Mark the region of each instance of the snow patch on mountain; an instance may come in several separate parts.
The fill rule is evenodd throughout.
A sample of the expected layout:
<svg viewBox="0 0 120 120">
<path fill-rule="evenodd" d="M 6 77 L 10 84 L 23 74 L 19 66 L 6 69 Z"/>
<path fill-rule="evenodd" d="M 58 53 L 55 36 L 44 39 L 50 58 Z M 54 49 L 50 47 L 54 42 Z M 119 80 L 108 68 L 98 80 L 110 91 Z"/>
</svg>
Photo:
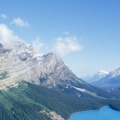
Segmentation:
<svg viewBox="0 0 120 120">
<path fill-rule="evenodd" d="M 103 70 L 101 70 L 96 74 L 101 75 L 105 75 L 109 73 L 110 72 Z"/>
<path fill-rule="evenodd" d="M 89 91 L 85 89 L 80 88 L 72 86 L 74 88 L 79 91 L 83 92 L 90 95 L 94 97 L 105 99 L 107 98 L 103 97 L 102 97 L 98 95 L 94 92 Z"/>
</svg>

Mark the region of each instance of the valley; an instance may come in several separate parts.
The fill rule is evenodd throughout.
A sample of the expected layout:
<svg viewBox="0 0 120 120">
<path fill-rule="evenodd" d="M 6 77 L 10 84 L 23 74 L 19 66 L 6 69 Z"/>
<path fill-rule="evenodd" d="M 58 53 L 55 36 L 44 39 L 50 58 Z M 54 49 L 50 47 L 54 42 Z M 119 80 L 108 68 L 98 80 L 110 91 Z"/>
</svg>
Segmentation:
<svg viewBox="0 0 120 120">
<path fill-rule="evenodd" d="M 0 94 L 0 100 L 1 98 L 0 105 L 0 114 L 1 114 L 0 118 L 1 120 L 5 119 L 12 120 L 21 120 L 21 116 L 24 120 L 33 120 L 31 119 L 38 120 L 40 119 L 45 120 L 54 120 L 54 119 L 56 115 L 57 117 L 55 120 L 67 120 L 73 112 L 81 111 L 92 110 L 90 109 L 96 110 L 106 105 L 108 105 L 112 107 L 113 109 L 120 110 L 120 105 L 119 100 L 105 99 L 92 98 L 80 97 L 80 98 L 74 95 L 71 95 L 60 92 L 36 85 L 29 83 L 24 82 L 24 83 L 19 84 L 19 85 L 16 89 L 15 87 L 11 88 L 7 91 L 1 91 Z M 51 115 L 54 111 L 53 118 Z M 1 113 L 4 112 L 4 114 Z"/>
</svg>

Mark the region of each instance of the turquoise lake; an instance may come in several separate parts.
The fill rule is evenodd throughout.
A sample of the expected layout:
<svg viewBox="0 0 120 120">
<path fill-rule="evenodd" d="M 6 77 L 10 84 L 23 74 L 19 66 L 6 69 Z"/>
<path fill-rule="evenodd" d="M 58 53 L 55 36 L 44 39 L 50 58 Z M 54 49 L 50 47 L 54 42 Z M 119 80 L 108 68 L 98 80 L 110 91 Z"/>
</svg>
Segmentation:
<svg viewBox="0 0 120 120">
<path fill-rule="evenodd" d="M 69 120 L 120 120 L 120 112 L 112 109 L 110 107 L 106 106 L 98 110 L 92 110 L 83 112 L 79 112 L 72 114 Z"/>
</svg>

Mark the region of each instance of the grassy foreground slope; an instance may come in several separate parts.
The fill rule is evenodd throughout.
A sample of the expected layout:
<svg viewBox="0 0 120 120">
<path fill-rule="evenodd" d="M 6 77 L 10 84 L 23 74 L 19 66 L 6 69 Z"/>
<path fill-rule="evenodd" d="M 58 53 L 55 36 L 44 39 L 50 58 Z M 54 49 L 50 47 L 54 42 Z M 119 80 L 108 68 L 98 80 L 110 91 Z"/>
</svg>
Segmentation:
<svg viewBox="0 0 120 120">
<path fill-rule="evenodd" d="M 39 86 L 28 83 L 24 83 L 26 84 L 21 84 L 16 88 L 11 88 L 7 91 L 1 91 L 0 94 L 0 120 L 44 120 L 51 120 L 51 118 L 49 115 L 50 112 L 54 111 L 63 118 L 67 120 L 73 112 L 81 111 L 93 109 L 98 109 L 103 106 L 105 105 L 109 105 L 113 108 L 119 110 L 120 110 L 120 104 L 119 100 L 100 99 L 96 98 L 86 98 L 80 97 L 80 98 L 75 96 L 66 94 L 52 90 Z"/>
</svg>

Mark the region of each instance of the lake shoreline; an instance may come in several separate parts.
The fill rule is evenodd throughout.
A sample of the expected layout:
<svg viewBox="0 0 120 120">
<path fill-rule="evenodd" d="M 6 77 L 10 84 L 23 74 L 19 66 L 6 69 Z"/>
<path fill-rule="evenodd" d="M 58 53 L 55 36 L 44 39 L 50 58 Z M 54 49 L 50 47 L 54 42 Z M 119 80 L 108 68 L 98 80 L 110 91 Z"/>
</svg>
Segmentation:
<svg viewBox="0 0 120 120">
<path fill-rule="evenodd" d="M 94 111 L 99 110 L 105 107 L 108 107 L 113 110 L 118 111 L 120 111 L 116 109 L 111 107 L 110 105 L 106 105 L 104 106 L 103 106 L 97 109 L 93 109 L 82 111 L 75 112 L 71 114 L 69 118 L 66 120 L 70 120 L 71 116 L 74 114 L 81 112 L 82 113 L 83 112 Z"/>
</svg>

